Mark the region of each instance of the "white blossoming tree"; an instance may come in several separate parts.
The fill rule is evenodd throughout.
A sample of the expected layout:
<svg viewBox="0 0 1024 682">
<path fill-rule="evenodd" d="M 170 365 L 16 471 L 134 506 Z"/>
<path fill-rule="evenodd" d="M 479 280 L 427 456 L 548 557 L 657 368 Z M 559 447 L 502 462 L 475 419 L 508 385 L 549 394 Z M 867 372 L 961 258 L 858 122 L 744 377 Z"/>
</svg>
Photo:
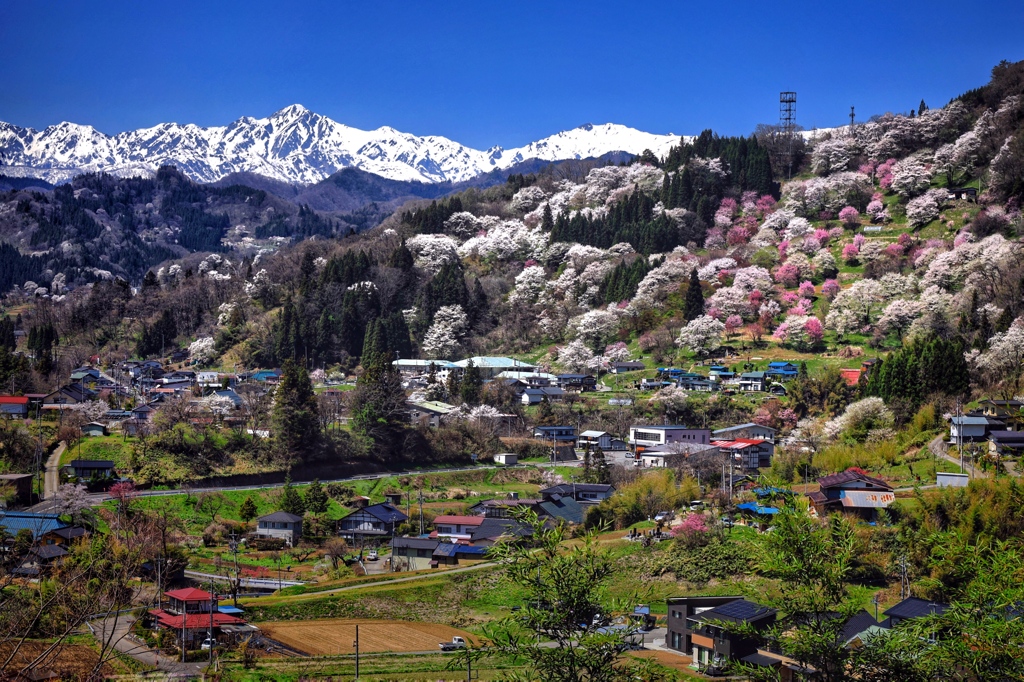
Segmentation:
<svg viewBox="0 0 1024 682">
<path fill-rule="evenodd" d="M 721 336 L 725 329 L 724 323 L 707 315 L 702 315 L 692 321 L 682 328 L 676 342 L 678 346 L 685 348 L 699 355 L 705 355 L 721 346 Z"/>
<path fill-rule="evenodd" d="M 588 346 L 580 339 L 576 339 L 559 349 L 557 358 L 559 364 L 571 372 L 581 372 L 587 368 L 594 357 L 594 354 Z"/>
<path fill-rule="evenodd" d="M 215 343 L 213 337 L 202 337 L 191 343 L 189 347 L 189 353 L 190 357 L 195 364 L 202 365 L 208 364 L 216 356 Z"/>
<path fill-rule="evenodd" d="M 460 304 L 439 307 L 435 313 L 433 321 L 425 336 L 420 349 L 426 357 L 436 359 L 456 356 L 460 349 L 460 342 L 467 332 L 469 322 L 468 317 Z"/>
</svg>

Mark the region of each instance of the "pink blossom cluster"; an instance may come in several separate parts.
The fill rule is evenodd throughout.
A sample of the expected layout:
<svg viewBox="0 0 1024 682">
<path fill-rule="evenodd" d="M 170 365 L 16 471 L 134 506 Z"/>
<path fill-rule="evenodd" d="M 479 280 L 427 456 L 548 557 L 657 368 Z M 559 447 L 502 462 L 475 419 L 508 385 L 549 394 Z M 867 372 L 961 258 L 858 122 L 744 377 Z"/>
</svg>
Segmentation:
<svg viewBox="0 0 1024 682">
<path fill-rule="evenodd" d="M 892 167 L 896 164 L 896 159 L 890 158 L 884 162 L 879 164 L 875 170 L 881 188 L 887 190 L 891 187 L 893 179 L 892 172 Z"/>
<path fill-rule="evenodd" d="M 791 307 L 796 305 L 800 298 L 800 295 L 796 292 L 788 291 L 781 294 L 780 299 L 781 303 L 787 307 Z"/>
<path fill-rule="evenodd" d="M 846 225 L 851 226 L 856 225 L 859 221 L 859 213 L 855 207 L 847 206 L 839 211 L 839 219 Z"/>
<path fill-rule="evenodd" d="M 797 285 L 800 274 L 799 268 L 795 265 L 786 263 L 776 268 L 775 275 L 775 281 L 787 288 L 791 288 Z"/>
<path fill-rule="evenodd" d="M 800 296 L 806 298 L 812 298 L 815 294 L 815 288 L 812 282 L 808 280 L 806 280 L 800 283 L 798 291 Z"/>
<path fill-rule="evenodd" d="M 822 293 L 827 299 L 831 300 L 840 292 L 840 285 L 836 279 L 826 279 L 822 286 Z"/>
<path fill-rule="evenodd" d="M 849 243 L 844 246 L 842 252 L 842 257 L 844 261 L 850 262 L 856 260 L 859 255 L 859 247 L 854 243 Z"/>
</svg>

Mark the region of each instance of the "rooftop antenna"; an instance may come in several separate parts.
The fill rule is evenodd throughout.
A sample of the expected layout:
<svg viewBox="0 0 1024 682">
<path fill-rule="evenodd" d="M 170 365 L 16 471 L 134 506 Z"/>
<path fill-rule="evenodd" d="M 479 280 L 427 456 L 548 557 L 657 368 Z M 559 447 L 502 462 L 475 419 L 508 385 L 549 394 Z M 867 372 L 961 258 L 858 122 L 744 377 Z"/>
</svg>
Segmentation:
<svg viewBox="0 0 1024 682">
<path fill-rule="evenodd" d="M 795 131 L 796 92 L 792 91 L 784 91 L 780 93 L 780 120 L 779 124 L 780 130 L 786 138 L 786 152 L 785 152 L 787 171 L 787 177 L 791 179 L 792 173 L 793 151 L 793 138 Z"/>
</svg>

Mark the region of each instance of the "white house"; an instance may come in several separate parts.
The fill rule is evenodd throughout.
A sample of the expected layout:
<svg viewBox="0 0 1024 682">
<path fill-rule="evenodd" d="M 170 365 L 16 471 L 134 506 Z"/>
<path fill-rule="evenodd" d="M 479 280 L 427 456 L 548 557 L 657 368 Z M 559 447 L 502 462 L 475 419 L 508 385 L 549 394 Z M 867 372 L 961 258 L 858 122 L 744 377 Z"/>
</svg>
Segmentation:
<svg viewBox="0 0 1024 682">
<path fill-rule="evenodd" d="M 709 444 L 711 440 L 711 429 L 697 429 L 679 425 L 672 425 L 652 426 L 642 425 L 630 427 L 629 442 L 637 452 L 650 448 L 676 443 Z"/>
<path fill-rule="evenodd" d="M 989 431 L 1005 429 L 1005 422 L 991 417 L 981 416 L 955 416 L 950 419 L 950 442 L 954 444 L 958 442 L 971 442 L 987 440 Z"/>
</svg>

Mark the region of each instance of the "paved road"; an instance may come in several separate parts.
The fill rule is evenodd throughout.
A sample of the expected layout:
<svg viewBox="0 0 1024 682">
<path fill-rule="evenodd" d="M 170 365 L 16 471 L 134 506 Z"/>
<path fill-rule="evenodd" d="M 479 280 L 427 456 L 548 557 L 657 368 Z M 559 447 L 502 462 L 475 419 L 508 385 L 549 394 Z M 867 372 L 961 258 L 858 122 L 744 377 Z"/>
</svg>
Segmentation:
<svg viewBox="0 0 1024 682">
<path fill-rule="evenodd" d="M 100 642 L 112 646 L 118 651 L 130 656 L 152 670 L 158 670 L 177 677 L 195 677 L 201 674 L 207 663 L 183 663 L 175 657 L 164 655 L 150 648 L 130 634 L 130 630 L 136 619 L 132 616 L 123 614 L 119 616 L 93 622 L 90 626 L 94 636 Z"/>
<path fill-rule="evenodd" d="M 945 443 L 943 435 L 939 435 L 929 443 L 928 448 L 934 456 L 941 458 L 958 466 L 961 466 L 960 458 L 949 455 Z M 988 477 L 989 473 L 976 467 L 968 466 L 965 464 L 963 471 L 971 476 L 971 478 L 980 477 Z"/>
<path fill-rule="evenodd" d="M 59 477 L 60 459 L 66 448 L 66 443 L 61 441 L 46 462 L 43 499 L 50 499 L 55 496 L 59 485 Z"/>
</svg>

